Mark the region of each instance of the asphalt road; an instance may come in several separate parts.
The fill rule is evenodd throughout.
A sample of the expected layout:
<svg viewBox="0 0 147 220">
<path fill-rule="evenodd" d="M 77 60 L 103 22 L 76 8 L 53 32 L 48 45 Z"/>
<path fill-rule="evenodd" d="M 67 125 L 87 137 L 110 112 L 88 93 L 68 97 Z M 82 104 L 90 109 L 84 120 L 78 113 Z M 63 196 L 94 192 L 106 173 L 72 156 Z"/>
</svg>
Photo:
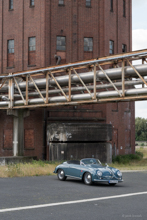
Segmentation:
<svg viewBox="0 0 147 220">
<path fill-rule="evenodd" d="M 91 186 L 88 186 L 81 182 L 76 180 L 68 179 L 64 182 L 57 180 L 57 176 L 30 177 L 18 178 L 0 178 L 0 220 L 63 220 L 84 220 L 103 220 L 107 219 L 111 220 L 135 219 L 147 220 L 147 172 L 130 172 L 128 173 L 123 173 L 124 182 L 114 186 L 110 186 L 106 184 L 95 184 Z M 21 206 L 20 210 L 17 209 Z M 139 195 L 135 193 L 140 193 Z M 83 200 L 85 201 L 78 201 Z"/>
</svg>

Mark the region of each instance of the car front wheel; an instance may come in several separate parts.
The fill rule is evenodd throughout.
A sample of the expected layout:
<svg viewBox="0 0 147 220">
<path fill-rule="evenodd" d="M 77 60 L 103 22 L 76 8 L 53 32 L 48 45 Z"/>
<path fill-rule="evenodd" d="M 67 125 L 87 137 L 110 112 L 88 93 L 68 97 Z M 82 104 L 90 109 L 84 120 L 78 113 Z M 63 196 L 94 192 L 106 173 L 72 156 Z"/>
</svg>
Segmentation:
<svg viewBox="0 0 147 220">
<path fill-rule="evenodd" d="M 64 171 L 61 169 L 59 169 L 57 175 L 58 179 L 62 181 L 66 180 L 66 177 Z"/>
<path fill-rule="evenodd" d="M 87 172 L 86 174 L 85 172 L 84 179 L 84 183 L 88 185 L 91 185 L 92 183 L 92 178 L 91 174 Z"/>
</svg>

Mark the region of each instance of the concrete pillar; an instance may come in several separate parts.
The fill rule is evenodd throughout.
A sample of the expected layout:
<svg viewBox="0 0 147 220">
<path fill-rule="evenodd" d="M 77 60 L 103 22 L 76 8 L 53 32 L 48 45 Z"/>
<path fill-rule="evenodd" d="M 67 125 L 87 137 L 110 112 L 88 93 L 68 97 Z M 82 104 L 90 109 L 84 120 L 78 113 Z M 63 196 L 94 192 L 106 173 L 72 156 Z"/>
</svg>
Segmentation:
<svg viewBox="0 0 147 220">
<path fill-rule="evenodd" d="M 13 156 L 23 156 L 24 150 L 24 118 L 30 115 L 30 111 L 26 109 L 19 109 L 17 110 L 9 110 L 7 111 L 7 115 L 12 115 L 13 117 Z"/>
<path fill-rule="evenodd" d="M 18 156 L 18 117 L 14 116 L 13 117 L 13 156 Z"/>
</svg>

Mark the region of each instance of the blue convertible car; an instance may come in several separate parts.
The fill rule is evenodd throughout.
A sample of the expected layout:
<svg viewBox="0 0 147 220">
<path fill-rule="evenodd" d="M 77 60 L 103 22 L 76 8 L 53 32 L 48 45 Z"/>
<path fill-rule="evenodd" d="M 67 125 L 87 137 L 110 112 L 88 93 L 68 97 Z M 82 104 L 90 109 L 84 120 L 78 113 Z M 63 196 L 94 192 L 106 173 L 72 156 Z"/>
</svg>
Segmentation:
<svg viewBox="0 0 147 220">
<path fill-rule="evenodd" d="M 112 167 L 110 167 L 107 165 L 104 167 L 98 159 L 90 158 L 86 158 L 79 161 L 77 160 L 73 160 L 65 162 L 64 162 L 56 167 L 54 173 L 58 173 L 57 174 L 58 179 L 63 181 L 64 180 L 68 177 L 79 179 L 84 181 L 85 184 L 89 185 L 93 183 L 94 182 L 106 182 L 110 185 L 114 185 L 120 182 L 123 182 L 122 175 L 122 174 L 119 170 Z"/>
</svg>

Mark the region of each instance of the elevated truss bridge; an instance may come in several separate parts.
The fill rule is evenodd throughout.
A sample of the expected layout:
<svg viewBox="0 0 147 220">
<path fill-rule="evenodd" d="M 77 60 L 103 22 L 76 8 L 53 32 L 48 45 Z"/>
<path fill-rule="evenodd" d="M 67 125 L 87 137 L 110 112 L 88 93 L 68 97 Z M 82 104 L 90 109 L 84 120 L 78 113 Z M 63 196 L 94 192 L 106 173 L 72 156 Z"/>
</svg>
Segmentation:
<svg viewBox="0 0 147 220">
<path fill-rule="evenodd" d="M 32 108 L 65 105 L 76 105 L 81 104 L 123 101 L 146 100 L 147 98 L 147 78 L 146 80 L 147 72 L 147 50 L 143 50 L 139 51 L 136 51 L 91 60 L 81 61 L 73 63 L 38 69 L 16 73 L 2 74 L 0 76 L 0 109 L 15 109 Z M 134 65 L 134 61 L 141 60 L 141 64 L 137 65 Z M 138 85 L 142 85 L 138 89 Z"/>
</svg>

